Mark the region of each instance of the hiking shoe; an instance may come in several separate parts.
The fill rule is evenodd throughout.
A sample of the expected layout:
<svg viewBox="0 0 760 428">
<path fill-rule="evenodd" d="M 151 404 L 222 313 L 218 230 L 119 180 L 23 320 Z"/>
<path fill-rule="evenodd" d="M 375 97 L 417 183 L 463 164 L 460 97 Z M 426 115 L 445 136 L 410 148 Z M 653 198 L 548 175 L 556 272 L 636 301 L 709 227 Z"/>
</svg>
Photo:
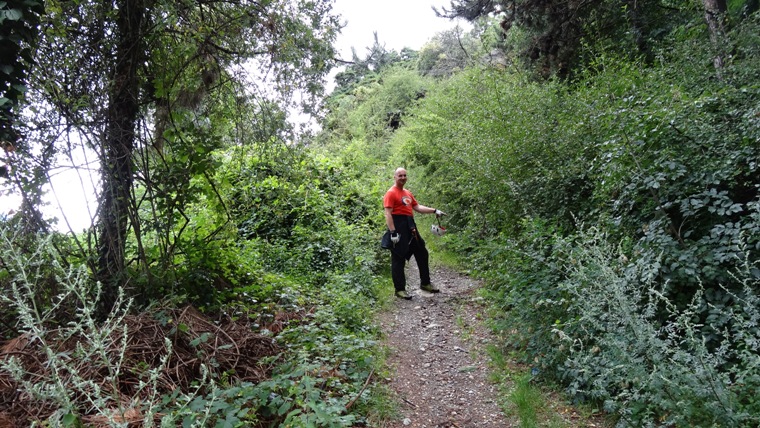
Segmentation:
<svg viewBox="0 0 760 428">
<path fill-rule="evenodd" d="M 400 291 L 396 291 L 395 294 L 396 297 L 408 300 L 411 300 L 412 298 L 413 297 L 406 292 L 407 291 L 402 290 Z"/>
<path fill-rule="evenodd" d="M 431 284 L 427 284 L 425 285 L 421 285 L 421 290 L 432 293 L 437 293 L 441 291 L 433 285 Z"/>
</svg>

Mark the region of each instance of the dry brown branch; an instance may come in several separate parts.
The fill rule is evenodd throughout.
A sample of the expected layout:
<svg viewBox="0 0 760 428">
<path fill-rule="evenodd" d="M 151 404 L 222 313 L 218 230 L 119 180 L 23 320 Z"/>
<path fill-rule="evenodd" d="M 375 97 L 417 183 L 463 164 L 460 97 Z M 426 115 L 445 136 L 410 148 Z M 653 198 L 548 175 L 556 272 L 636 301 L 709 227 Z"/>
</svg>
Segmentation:
<svg viewBox="0 0 760 428">
<path fill-rule="evenodd" d="M 368 376 L 363 386 L 356 396 L 348 403 L 347 404 L 345 408 L 348 410 L 352 407 L 354 403 L 362 394 L 369 384 L 375 369 L 373 367 Z"/>
<path fill-rule="evenodd" d="M 188 391 L 192 383 L 202 376 L 200 369 L 202 365 L 214 370 L 214 377 L 224 373 L 234 373 L 238 380 L 258 382 L 269 376 L 273 367 L 259 362 L 264 357 L 278 355 L 280 350 L 272 338 L 257 333 L 247 319 L 213 321 L 192 306 L 169 311 L 169 318 L 175 322 L 163 324 L 150 314 L 130 315 L 124 318 L 124 325 L 128 332 L 126 349 L 122 350 L 122 339 L 120 331 L 110 337 L 106 351 L 109 359 L 117 359 L 123 351 L 122 368 L 114 386 L 109 380 L 110 369 L 104 361 L 70 361 L 72 371 L 76 371 L 76 377 L 98 384 L 105 395 L 113 397 L 121 396 L 125 403 L 143 402 L 177 390 Z M 45 421 L 57 408 L 55 403 L 42 403 L 20 390 L 20 385 L 6 371 L 0 371 L 0 427 L 28 426 L 32 421 Z M 27 337 L 20 336 L 0 344 L 0 361 L 13 357 L 20 362 L 26 372 L 25 381 L 36 382 L 50 381 L 49 365 L 41 341 L 34 341 Z M 46 339 L 47 344 L 57 353 L 75 354 L 77 344 L 86 344 L 88 338 L 76 337 L 65 338 L 60 331 L 57 338 L 54 331 Z M 172 352 L 155 385 L 140 389 L 140 381 L 146 379 L 147 373 L 158 367 L 167 350 L 164 341 L 168 336 L 172 341 Z M 76 399 L 82 405 L 78 410 L 89 426 L 102 426 L 105 415 L 89 414 L 82 391 Z M 144 416 L 134 409 L 125 411 L 124 418 L 131 426 L 139 415 L 140 422 Z M 285 324 L 300 317 L 279 313 L 274 319 Z M 193 346 L 192 342 L 204 333 L 213 335 L 213 339 Z M 11 418 L 17 425 L 6 425 L 3 418 Z M 185 324 L 187 329 L 177 328 L 178 324 Z M 77 391 L 71 384 L 70 391 Z M 126 403 L 121 409 L 130 408 Z"/>
</svg>

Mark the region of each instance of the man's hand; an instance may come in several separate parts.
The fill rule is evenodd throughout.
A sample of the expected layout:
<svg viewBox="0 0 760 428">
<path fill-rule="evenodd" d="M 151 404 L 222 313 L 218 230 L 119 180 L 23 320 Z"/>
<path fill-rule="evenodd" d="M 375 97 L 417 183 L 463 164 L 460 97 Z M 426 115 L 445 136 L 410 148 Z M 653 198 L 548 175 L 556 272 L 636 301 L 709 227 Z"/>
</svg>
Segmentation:
<svg viewBox="0 0 760 428">
<path fill-rule="evenodd" d="M 392 242 L 394 245 L 398 243 L 400 240 L 400 235 L 394 230 L 389 233 L 391 233 L 390 237 Z"/>
<path fill-rule="evenodd" d="M 438 218 L 439 217 L 446 215 L 445 213 L 438 209 L 435 209 L 435 214 Z"/>
</svg>

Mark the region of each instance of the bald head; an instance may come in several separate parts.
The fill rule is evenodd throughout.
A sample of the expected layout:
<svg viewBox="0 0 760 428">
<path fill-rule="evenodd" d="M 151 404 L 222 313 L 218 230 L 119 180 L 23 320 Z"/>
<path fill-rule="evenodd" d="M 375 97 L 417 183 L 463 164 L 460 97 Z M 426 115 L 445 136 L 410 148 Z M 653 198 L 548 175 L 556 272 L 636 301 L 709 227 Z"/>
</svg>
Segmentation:
<svg viewBox="0 0 760 428">
<path fill-rule="evenodd" d="M 407 180 L 407 170 L 402 167 L 400 167 L 395 170 L 394 175 L 394 181 L 396 186 L 402 189 L 403 189 L 404 186 Z"/>
</svg>

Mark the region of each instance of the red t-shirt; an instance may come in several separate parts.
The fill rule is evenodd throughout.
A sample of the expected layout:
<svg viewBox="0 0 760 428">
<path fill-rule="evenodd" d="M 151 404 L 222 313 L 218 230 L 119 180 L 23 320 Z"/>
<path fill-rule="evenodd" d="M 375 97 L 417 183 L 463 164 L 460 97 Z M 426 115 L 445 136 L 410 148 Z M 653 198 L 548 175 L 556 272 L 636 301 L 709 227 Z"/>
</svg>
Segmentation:
<svg viewBox="0 0 760 428">
<path fill-rule="evenodd" d="M 405 189 L 400 189 L 394 185 L 385 194 L 383 203 L 385 208 L 392 208 L 392 215 L 402 215 L 413 216 L 413 207 L 419 204 L 418 203 L 411 192 Z"/>
</svg>

